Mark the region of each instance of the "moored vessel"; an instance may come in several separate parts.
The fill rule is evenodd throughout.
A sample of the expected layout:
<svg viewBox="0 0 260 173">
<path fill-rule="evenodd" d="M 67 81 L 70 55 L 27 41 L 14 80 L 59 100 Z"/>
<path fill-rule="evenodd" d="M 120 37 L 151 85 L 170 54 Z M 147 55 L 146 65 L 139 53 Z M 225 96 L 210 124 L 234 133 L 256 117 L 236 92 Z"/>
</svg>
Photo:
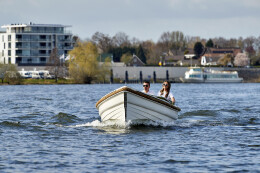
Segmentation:
<svg viewBox="0 0 260 173">
<path fill-rule="evenodd" d="M 237 71 L 219 71 L 210 69 L 208 70 L 204 70 L 203 68 L 197 67 L 192 67 L 189 69 L 190 70 L 185 72 L 185 76 L 184 78 L 180 78 L 181 81 L 185 83 L 239 83 L 243 81 L 243 78 L 240 78 L 238 75 Z"/>
</svg>

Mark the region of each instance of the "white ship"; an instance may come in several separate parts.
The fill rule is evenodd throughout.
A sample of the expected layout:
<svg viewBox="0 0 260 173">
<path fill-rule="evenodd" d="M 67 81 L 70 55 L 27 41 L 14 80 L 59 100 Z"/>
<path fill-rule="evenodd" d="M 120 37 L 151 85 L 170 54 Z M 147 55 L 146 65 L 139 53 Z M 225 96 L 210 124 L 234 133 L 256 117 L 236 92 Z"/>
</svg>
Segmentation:
<svg viewBox="0 0 260 173">
<path fill-rule="evenodd" d="M 203 68 L 197 67 L 191 67 L 190 70 L 185 72 L 185 76 L 184 78 L 180 78 L 181 81 L 185 83 L 239 83 L 243 81 L 243 78 L 239 78 L 237 71 L 219 71 L 208 69 L 210 70 L 204 70 Z"/>
</svg>

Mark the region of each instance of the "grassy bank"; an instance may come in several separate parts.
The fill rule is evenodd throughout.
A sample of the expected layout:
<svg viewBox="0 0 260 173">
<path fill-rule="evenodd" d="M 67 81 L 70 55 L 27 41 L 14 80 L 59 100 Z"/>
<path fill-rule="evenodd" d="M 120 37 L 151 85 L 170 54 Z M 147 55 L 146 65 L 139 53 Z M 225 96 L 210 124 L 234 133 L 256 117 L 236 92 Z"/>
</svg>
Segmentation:
<svg viewBox="0 0 260 173">
<path fill-rule="evenodd" d="M 0 83 L 0 85 L 43 85 L 60 84 L 75 84 L 74 80 L 70 79 L 58 79 L 57 83 L 55 80 L 56 79 L 19 79 L 21 80 L 8 81 L 4 81 L 4 83 Z"/>
<path fill-rule="evenodd" d="M 43 84 L 73 84 L 75 83 L 74 80 L 68 79 L 59 79 L 56 83 L 55 79 L 23 79 L 21 83 L 22 85 L 33 84 L 40 84 L 38 85 Z"/>
</svg>

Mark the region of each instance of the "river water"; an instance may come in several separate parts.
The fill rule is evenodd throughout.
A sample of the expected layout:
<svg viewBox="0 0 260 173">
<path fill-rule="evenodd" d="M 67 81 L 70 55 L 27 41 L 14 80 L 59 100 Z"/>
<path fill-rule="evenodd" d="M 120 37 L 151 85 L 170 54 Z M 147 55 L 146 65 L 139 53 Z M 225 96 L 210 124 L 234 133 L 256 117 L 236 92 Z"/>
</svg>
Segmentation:
<svg viewBox="0 0 260 173">
<path fill-rule="evenodd" d="M 102 123 L 94 104 L 105 94 L 124 85 L 117 84 L 83 85 L 35 85 L 13 86 L 0 86 L 0 172 L 107 172 L 135 172 L 139 171 L 150 172 L 260 172 L 260 84 L 249 83 L 233 84 L 172 84 L 172 90 L 176 99 L 176 103 L 182 110 L 177 121 L 169 123 L 163 122 L 152 122 L 145 125 L 121 127 L 115 125 Z M 151 84 L 151 88 L 155 93 L 161 88 L 161 84 Z M 142 84 L 128 84 L 133 88 L 142 90 Z"/>
</svg>

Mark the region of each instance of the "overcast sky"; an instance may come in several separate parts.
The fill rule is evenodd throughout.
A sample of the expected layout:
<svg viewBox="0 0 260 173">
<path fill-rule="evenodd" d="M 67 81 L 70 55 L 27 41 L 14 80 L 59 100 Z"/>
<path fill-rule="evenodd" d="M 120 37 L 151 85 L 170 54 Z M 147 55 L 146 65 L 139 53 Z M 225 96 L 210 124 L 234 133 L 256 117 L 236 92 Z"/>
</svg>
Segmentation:
<svg viewBox="0 0 260 173">
<path fill-rule="evenodd" d="M 39 24 L 56 24 L 73 25 L 70 29 L 74 35 L 78 35 L 82 39 L 90 38 L 97 31 L 113 36 L 118 32 L 125 32 L 130 38 L 134 37 L 142 41 L 149 40 L 157 41 L 163 32 L 172 31 L 182 31 L 184 35 L 193 36 L 199 36 L 206 39 L 216 37 L 233 38 L 253 36 L 260 37 L 260 0 L 0 0 L 0 26 L 13 23 L 27 23 L 31 22 Z"/>
</svg>

